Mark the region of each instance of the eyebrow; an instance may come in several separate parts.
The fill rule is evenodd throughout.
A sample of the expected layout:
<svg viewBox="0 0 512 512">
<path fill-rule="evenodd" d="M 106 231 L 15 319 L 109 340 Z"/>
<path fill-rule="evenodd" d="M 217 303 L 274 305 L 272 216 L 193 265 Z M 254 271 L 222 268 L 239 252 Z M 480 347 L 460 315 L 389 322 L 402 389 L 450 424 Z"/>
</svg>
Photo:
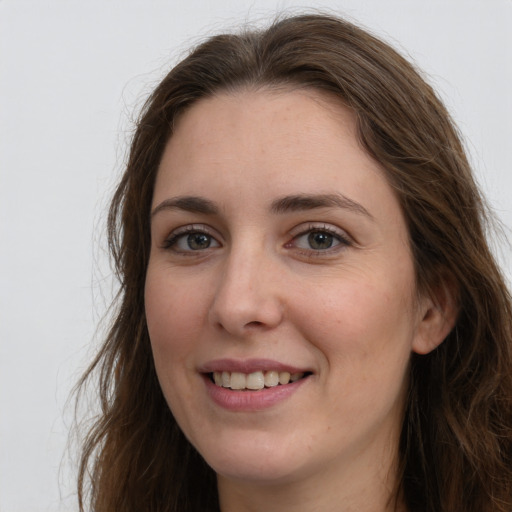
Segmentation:
<svg viewBox="0 0 512 512">
<path fill-rule="evenodd" d="M 151 213 L 151 218 L 161 211 L 168 210 L 175 210 L 177 209 L 195 213 L 210 215 L 218 214 L 219 210 L 215 203 L 205 198 L 193 196 L 181 196 L 165 200 L 155 207 Z"/>
<path fill-rule="evenodd" d="M 321 208 L 341 208 L 367 217 L 373 220 L 374 218 L 366 208 L 360 204 L 341 194 L 336 193 L 334 194 L 304 194 L 292 195 L 279 198 L 272 202 L 271 209 L 273 213 L 279 214 L 298 211 L 304 211 Z"/>
<path fill-rule="evenodd" d="M 274 200 L 271 204 L 270 211 L 275 214 L 282 214 L 290 212 L 304 211 L 322 208 L 340 208 L 374 219 L 367 209 L 360 204 L 341 194 L 301 194 L 285 196 Z M 151 218 L 161 211 L 170 210 L 180 210 L 208 215 L 215 215 L 219 213 L 219 208 L 213 201 L 199 196 L 179 196 L 174 198 L 170 198 L 163 201 L 154 208 L 151 213 Z"/>
</svg>

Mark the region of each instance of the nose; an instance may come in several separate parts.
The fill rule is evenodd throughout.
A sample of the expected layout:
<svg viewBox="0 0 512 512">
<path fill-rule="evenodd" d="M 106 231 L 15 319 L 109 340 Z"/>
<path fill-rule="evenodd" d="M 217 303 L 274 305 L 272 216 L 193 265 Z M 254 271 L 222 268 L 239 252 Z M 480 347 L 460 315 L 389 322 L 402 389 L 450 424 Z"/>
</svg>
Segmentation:
<svg viewBox="0 0 512 512">
<path fill-rule="evenodd" d="M 216 292 L 213 298 L 209 314 L 209 318 L 216 328 L 223 330 L 237 337 L 247 336 L 256 331 L 265 331 L 277 327 L 282 321 L 284 309 L 284 305 L 281 294 L 281 286 L 279 276 L 282 271 L 276 261 L 262 249 L 258 250 L 247 248 L 243 250 L 233 250 L 224 262 L 222 271 L 219 276 Z"/>
</svg>

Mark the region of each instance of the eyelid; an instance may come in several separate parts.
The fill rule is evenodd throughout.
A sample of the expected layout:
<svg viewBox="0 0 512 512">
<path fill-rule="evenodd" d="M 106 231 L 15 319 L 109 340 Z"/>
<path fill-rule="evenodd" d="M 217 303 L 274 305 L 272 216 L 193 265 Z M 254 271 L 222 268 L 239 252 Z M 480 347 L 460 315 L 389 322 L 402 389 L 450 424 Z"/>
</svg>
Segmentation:
<svg viewBox="0 0 512 512">
<path fill-rule="evenodd" d="M 161 248 L 166 249 L 170 249 L 175 246 L 179 238 L 193 233 L 201 233 L 207 235 L 217 242 L 218 246 L 222 246 L 218 232 L 209 226 L 204 224 L 188 224 L 186 225 L 180 226 L 174 229 L 166 236 L 161 245 Z M 176 252 L 184 253 L 185 252 L 202 252 L 193 250 L 187 251 L 180 251 L 176 250 Z"/>
<path fill-rule="evenodd" d="M 310 221 L 299 225 L 290 230 L 290 235 L 294 238 L 312 231 L 325 231 L 351 242 L 353 242 L 353 239 L 346 230 L 340 228 L 336 225 L 324 222 L 320 222 Z"/>
<path fill-rule="evenodd" d="M 334 225 L 323 222 L 309 222 L 295 227 L 289 232 L 293 239 L 285 245 L 288 248 L 294 248 L 294 242 L 301 237 L 313 232 L 325 232 L 335 237 L 338 243 L 331 247 L 323 250 L 310 248 L 310 249 L 295 246 L 295 248 L 307 255 L 317 255 L 326 256 L 335 252 L 342 250 L 347 247 L 355 245 L 355 242 L 351 236 L 344 230 Z"/>
</svg>

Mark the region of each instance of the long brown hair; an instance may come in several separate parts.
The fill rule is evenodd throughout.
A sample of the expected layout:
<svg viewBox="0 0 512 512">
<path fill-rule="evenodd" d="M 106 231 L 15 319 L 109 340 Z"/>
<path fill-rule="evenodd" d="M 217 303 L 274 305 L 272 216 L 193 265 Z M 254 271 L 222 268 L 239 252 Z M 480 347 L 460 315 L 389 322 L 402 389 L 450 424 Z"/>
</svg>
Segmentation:
<svg viewBox="0 0 512 512">
<path fill-rule="evenodd" d="M 357 114 L 360 144 L 385 170 L 390 184 L 395 189 L 408 226 L 418 285 L 421 293 L 430 293 L 448 280 L 457 292 L 459 311 L 456 325 L 444 342 L 429 355 L 412 355 L 410 385 L 400 443 L 399 490 L 410 512 L 510 512 L 512 508 L 512 300 L 486 241 L 488 213 L 474 180 L 459 136 L 444 106 L 413 66 L 389 46 L 351 23 L 325 15 L 304 15 L 278 20 L 266 30 L 214 36 L 196 48 L 164 78 L 145 104 L 134 134 L 126 170 L 112 200 L 108 221 L 110 249 L 120 285 L 115 318 L 100 353 L 81 380 L 82 387 L 97 373 L 102 411 L 85 438 L 79 474 L 79 499 L 82 512 L 89 503 L 93 511 L 218 511 L 215 475 L 180 431 L 164 399 L 156 377 L 145 320 L 143 292 L 150 247 L 149 213 L 156 173 L 165 144 L 172 135 L 176 118 L 200 98 L 244 88 L 303 87 L 330 92 Z"/>
</svg>

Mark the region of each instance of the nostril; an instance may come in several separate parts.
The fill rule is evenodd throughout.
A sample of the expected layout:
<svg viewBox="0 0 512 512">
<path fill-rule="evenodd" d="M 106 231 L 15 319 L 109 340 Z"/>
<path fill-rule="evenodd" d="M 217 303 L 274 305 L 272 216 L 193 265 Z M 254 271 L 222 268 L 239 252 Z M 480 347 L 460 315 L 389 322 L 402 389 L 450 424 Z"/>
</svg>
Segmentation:
<svg viewBox="0 0 512 512">
<path fill-rule="evenodd" d="M 257 321 L 252 321 L 248 323 L 247 322 L 246 327 L 259 327 L 263 325 L 263 322 Z"/>
</svg>

